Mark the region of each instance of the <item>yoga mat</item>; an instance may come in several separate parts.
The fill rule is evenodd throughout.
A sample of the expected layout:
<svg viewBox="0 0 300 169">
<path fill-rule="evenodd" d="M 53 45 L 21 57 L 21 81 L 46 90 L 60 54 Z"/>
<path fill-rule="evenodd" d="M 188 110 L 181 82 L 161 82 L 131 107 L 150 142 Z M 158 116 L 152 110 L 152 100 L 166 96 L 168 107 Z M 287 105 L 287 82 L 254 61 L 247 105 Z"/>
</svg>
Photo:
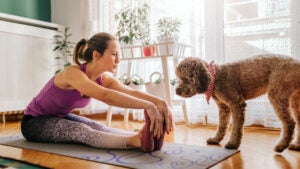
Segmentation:
<svg viewBox="0 0 300 169">
<path fill-rule="evenodd" d="M 171 143 L 165 142 L 161 150 L 150 153 L 145 153 L 139 150 L 113 150 L 96 148 L 84 145 L 76 144 L 66 144 L 44 143 L 27 142 L 23 137 L 19 135 L 17 136 L 0 137 L 0 144 L 15 147 L 40 151 L 87 160 L 132 168 L 155 169 L 153 168 L 174 169 L 201 169 L 208 168 L 238 152 L 238 150 L 229 150 L 216 147 L 196 146 L 181 144 Z"/>
</svg>

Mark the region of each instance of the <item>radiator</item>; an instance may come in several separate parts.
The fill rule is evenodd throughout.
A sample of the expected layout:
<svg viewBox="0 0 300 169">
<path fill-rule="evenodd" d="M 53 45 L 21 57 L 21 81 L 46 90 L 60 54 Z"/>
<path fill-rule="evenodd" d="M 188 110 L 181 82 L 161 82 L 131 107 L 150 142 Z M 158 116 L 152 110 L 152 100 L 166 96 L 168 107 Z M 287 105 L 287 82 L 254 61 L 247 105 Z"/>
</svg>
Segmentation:
<svg viewBox="0 0 300 169">
<path fill-rule="evenodd" d="M 25 109 L 27 105 L 31 100 L 40 90 L 47 81 L 54 75 L 55 69 L 55 57 L 56 55 L 52 50 L 54 46 L 53 41 L 53 36 L 57 34 L 59 29 L 60 31 L 62 26 L 51 23 L 0 13 L 0 69 L 1 67 L 0 76 L 0 112 L 8 112 L 6 113 L 1 113 L 3 117 L 7 114 L 15 113 Z"/>
</svg>

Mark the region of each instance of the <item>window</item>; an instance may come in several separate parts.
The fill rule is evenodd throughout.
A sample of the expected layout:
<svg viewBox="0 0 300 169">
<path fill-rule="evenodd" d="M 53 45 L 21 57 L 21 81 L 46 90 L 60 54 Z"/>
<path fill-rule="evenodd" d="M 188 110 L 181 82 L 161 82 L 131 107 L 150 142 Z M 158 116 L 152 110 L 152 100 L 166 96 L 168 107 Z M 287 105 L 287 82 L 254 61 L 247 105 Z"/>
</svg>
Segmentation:
<svg viewBox="0 0 300 169">
<path fill-rule="evenodd" d="M 291 23 L 290 0 L 247 0 L 249 1 L 241 0 L 226 0 L 224 3 L 224 38 L 225 62 L 252 56 L 256 54 L 275 53 L 291 55 Z"/>
<path fill-rule="evenodd" d="M 108 12 L 98 19 L 102 26 L 98 31 L 108 31 L 114 34 L 114 25 L 113 14 L 128 5 L 136 6 L 140 6 L 147 2 L 150 6 L 152 40 L 156 39 L 156 31 L 155 24 L 160 17 L 167 16 L 176 16 L 181 20 L 182 24 L 180 31 L 180 41 L 191 45 L 192 49 L 190 55 L 203 58 L 208 61 L 215 60 L 216 63 L 221 64 L 248 57 L 258 54 L 271 53 L 277 53 L 295 56 L 300 53 L 299 25 L 300 15 L 299 4 L 298 0 L 193 0 L 117 0 L 111 1 L 108 0 L 99 2 L 99 11 Z M 247 102 L 247 109 L 246 124 L 260 124 L 269 127 L 280 127 L 279 121 L 265 96 Z M 204 116 L 208 116 L 208 123 L 218 123 L 218 111 L 213 102 L 208 106 L 203 96 L 195 96 L 189 100 L 188 110 L 190 113 L 193 122 L 203 122 Z M 148 81 L 147 77 L 152 73 L 153 66 L 156 71 L 160 71 L 161 67 L 155 60 L 146 64 L 137 64 L 133 71 L 138 72 L 140 76 L 145 77 L 145 81 Z M 121 63 L 119 72 L 127 72 L 126 63 Z M 101 17 L 105 17 L 109 26 L 103 28 L 104 21 Z M 175 114 L 178 121 L 184 119 L 177 116 L 183 113 L 177 113 L 175 108 Z M 100 12 L 95 13 L 100 15 Z"/>
</svg>

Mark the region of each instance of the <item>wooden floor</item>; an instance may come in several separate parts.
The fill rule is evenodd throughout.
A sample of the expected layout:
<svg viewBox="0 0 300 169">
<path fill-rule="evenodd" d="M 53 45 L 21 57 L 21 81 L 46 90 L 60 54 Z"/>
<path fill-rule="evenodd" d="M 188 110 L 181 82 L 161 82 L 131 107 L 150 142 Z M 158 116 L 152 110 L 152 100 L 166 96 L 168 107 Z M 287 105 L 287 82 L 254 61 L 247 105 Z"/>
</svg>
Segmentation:
<svg viewBox="0 0 300 169">
<path fill-rule="evenodd" d="M 240 149 L 240 152 L 216 165 L 211 168 L 217 169 L 300 169 L 300 152 L 287 150 L 280 154 L 273 151 L 273 148 L 279 136 L 279 130 L 269 130 L 261 128 L 249 127 L 244 129 L 244 135 Z M 115 166 L 82 160 L 73 158 L 35 151 L 4 146 L 0 146 L 0 156 L 4 156 L 27 161 L 33 163 L 52 168 L 61 169 L 94 169 L 98 168 L 105 169 L 122 168 Z M 182 143 L 192 145 L 208 146 L 206 143 L 206 139 L 214 134 L 215 126 L 194 125 L 190 127 L 187 127 L 182 124 L 177 124 L 173 132 L 166 136 L 165 141 L 168 142 Z M 20 122 L 7 122 L 5 125 L 0 122 L 1 127 L 0 130 L 0 136 L 7 136 L 16 134 L 20 134 Z M 140 129 L 144 123 L 136 122 L 131 122 L 126 126 L 123 121 L 113 121 L 111 126 L 128 130 Z M 224 146 L 224 145 L 228 139 L 228 133 L 226 137 L 222 142 L 220 146 Z"/>
</svg>

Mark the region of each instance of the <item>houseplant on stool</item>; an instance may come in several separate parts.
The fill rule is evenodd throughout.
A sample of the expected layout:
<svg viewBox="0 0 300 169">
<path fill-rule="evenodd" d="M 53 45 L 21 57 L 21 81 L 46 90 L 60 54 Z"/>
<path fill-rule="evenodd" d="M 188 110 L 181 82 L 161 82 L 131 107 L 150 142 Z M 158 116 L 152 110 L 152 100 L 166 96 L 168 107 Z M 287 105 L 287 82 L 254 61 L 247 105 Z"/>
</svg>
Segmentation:
<svg viewBox="0 0 300 169">
<path fill-rule="evenodd" d="M 118 39 L 122 48 L 123 46 L 125 50 L 122 51 L 123 56 L 121 57 L 126 58 L 137 57 L 141 52 L 139 51 L 131 53 L 131 48 L 126 46 L 134 45 L 145 44 L 144 39 L 145 41 L 145 38 L 149 37 L 150 32 L 148 16 L 149 9 L 150 7 L 146 4 L 144 4 L 143 7 L 135 7 L 133 8 L 128 6 L 122 9 L 122 10 L 115 14 L 115 20 L 117 24 L 117 29 L 116 36 Z"/>
<path fill-rule="evenodd" d="M 157 24 L 156 24 L 159 36 L 157 38 L 158 42 L 162 44 L 160 45 L 159 46 L 159 54 L 160 56 L 167 55 L 173 55 L 174 49 L 174 45 L 169 43 L 170 42 L 178 42 L 179 36 L 178 34 L 181 23 L 179 19 L 175 17 L 165 17 L 158 20 Z"/>
</svg>

